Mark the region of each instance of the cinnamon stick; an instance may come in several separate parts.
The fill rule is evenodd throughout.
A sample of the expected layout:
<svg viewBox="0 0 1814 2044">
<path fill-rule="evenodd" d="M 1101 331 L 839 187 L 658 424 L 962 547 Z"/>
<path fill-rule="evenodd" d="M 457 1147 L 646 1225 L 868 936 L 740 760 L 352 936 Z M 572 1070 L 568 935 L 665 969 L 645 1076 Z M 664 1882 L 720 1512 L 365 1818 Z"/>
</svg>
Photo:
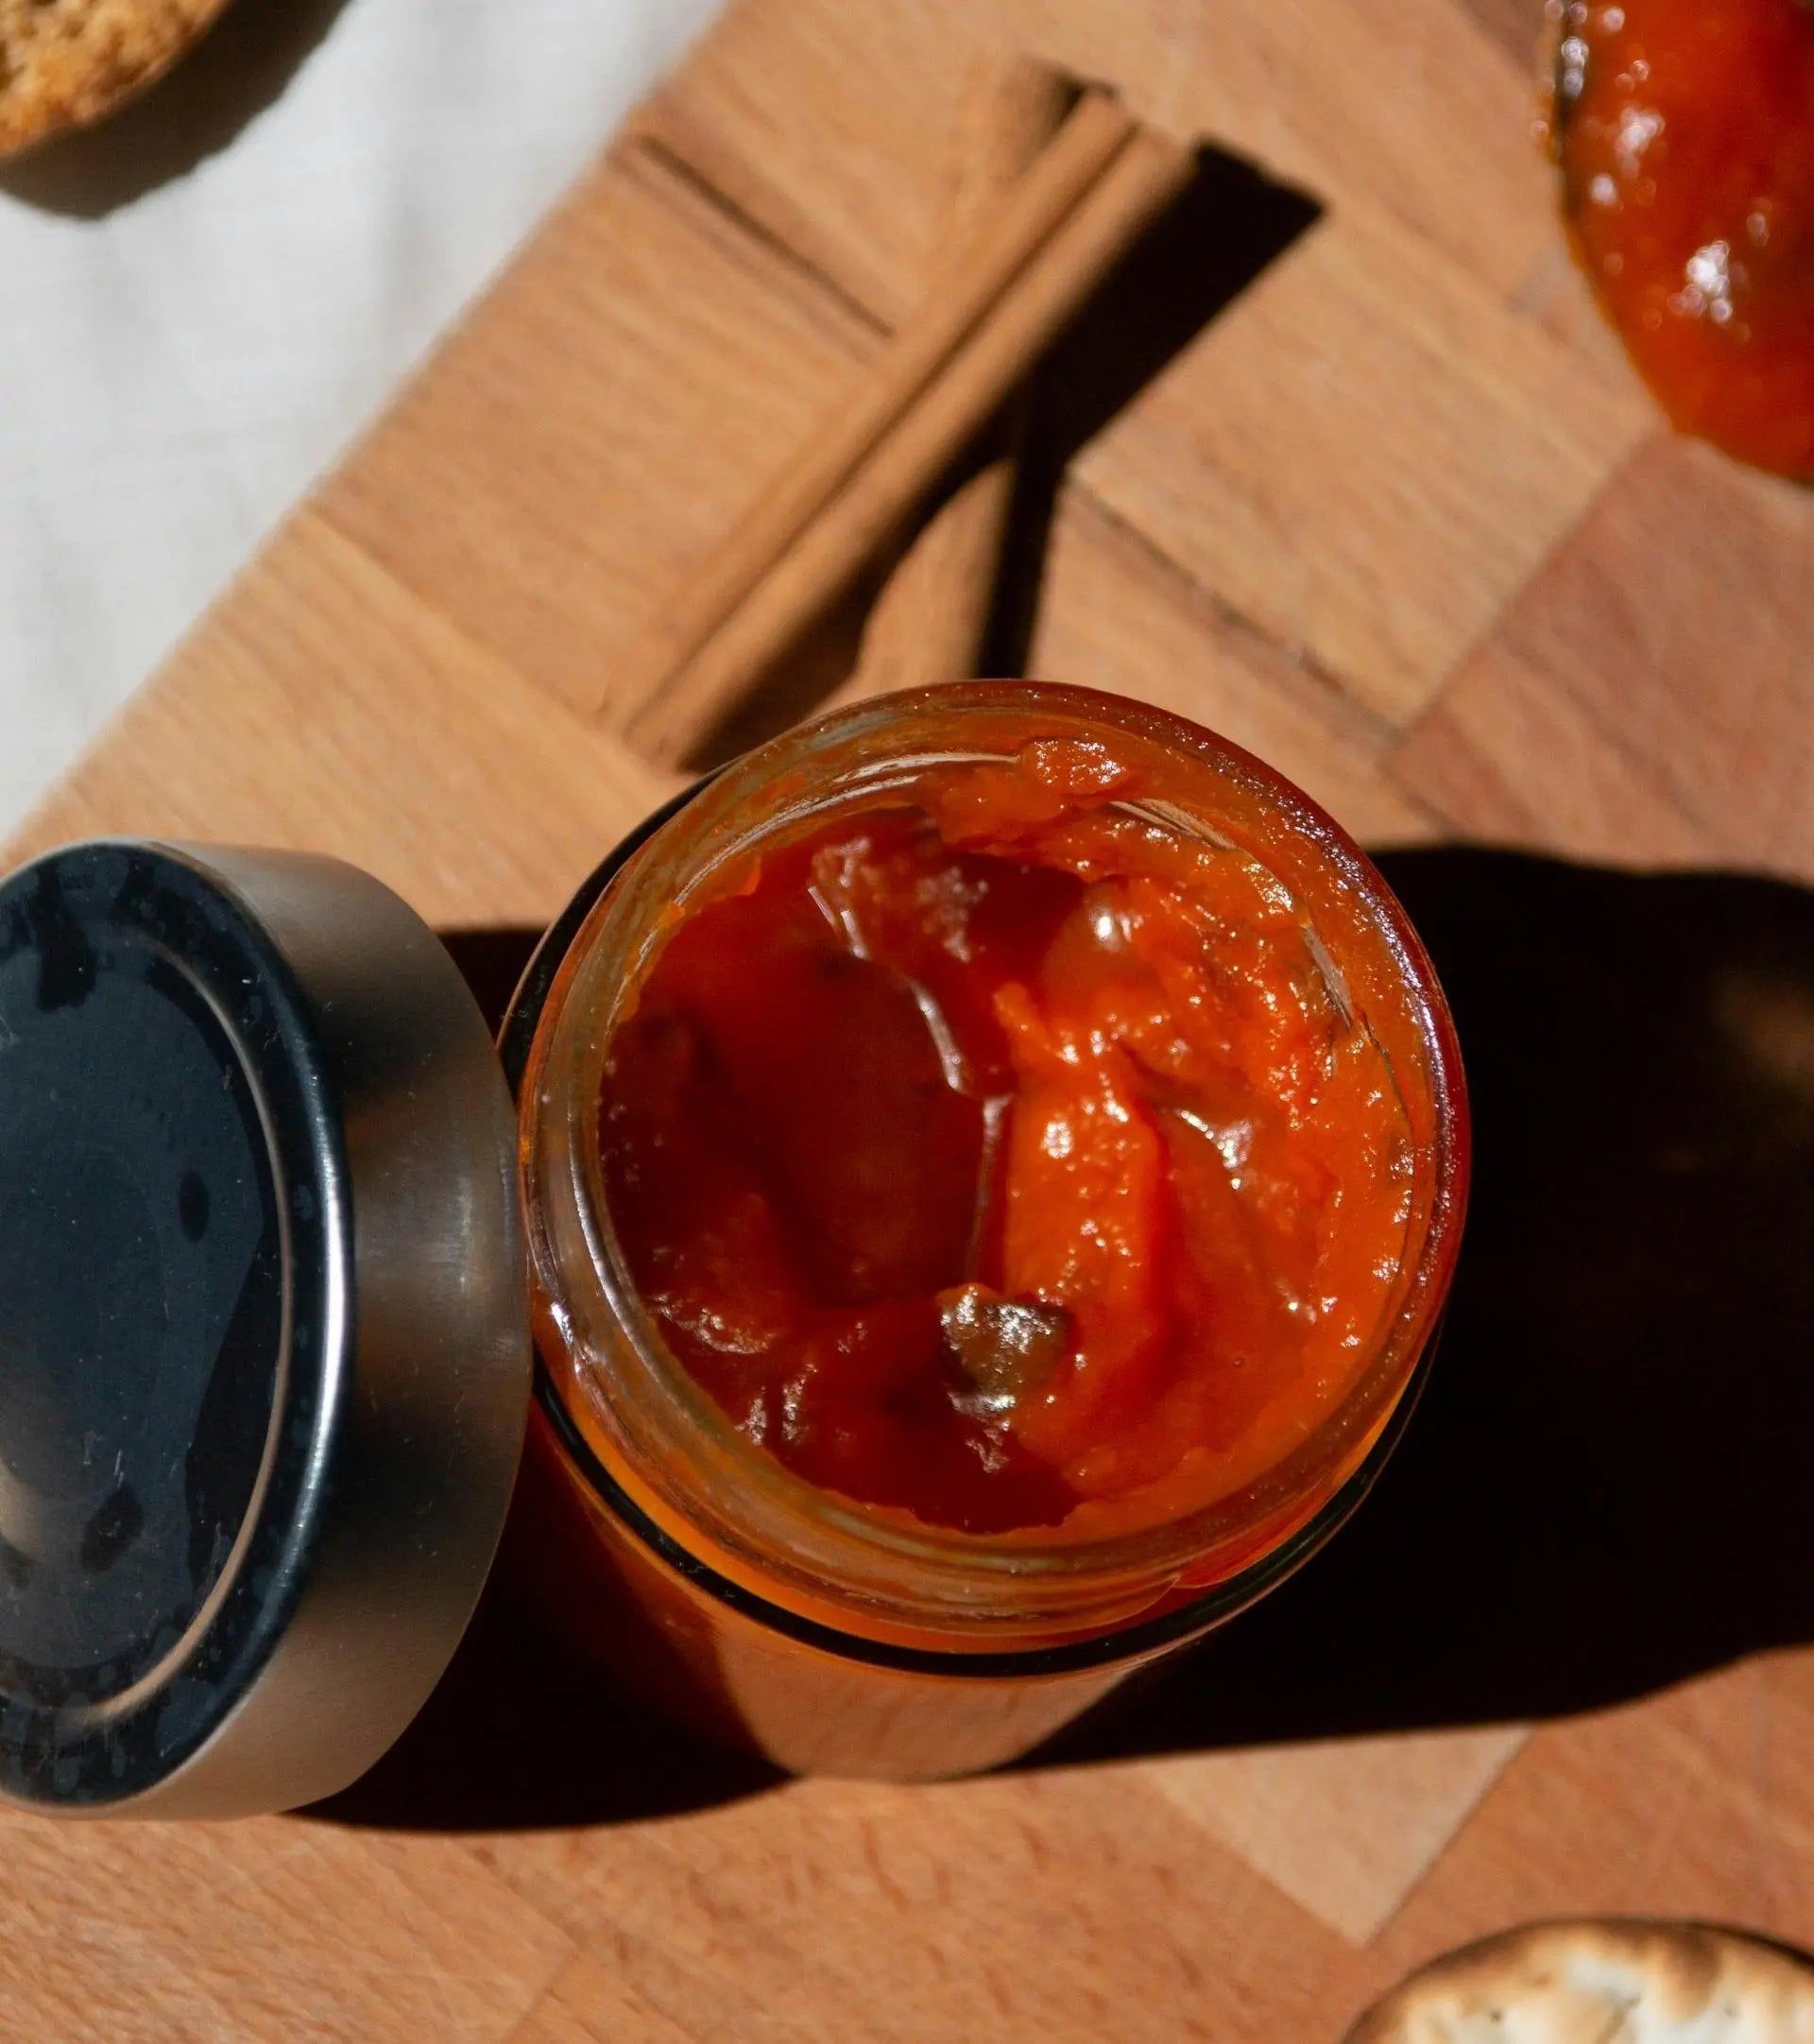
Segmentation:
<svg viewBox="0 0 1814 2044">
<path fill-rule="evenodd" d="M 972 678 L 981 674 L 1004 558 L 1025 431 L 1027 389 L 1023 384 L 986 431 L 972 468 L 932 516 L 880 593 L 865 628 L 857 668 L 827 707 L 889 691 Z M 1076 88 L 1057 69 L 1019 53 L 993 56 L 978 66 L 958 121 L 947 223 L 949 246 L 972 236 L 1054 136 L 1076 96 Z"/>
<path fill-rule="evenodd" d="M 1095 88 L 1084 94 L 1050 147 L 1000 208 L 984 233 L 963 253 L 951 274 L 889 342 L 861 395 L 813 439 L 617 665 L 605 720 L 622 729 L 693 659 L 906 413 L 1070 217 L 1082 198 L 1128 145 L 1134 126 L 1125 109 L 1108 93 Z"/>
<path fill-rule="evenodd" d="M 729 551 L 676 607 L 666 641 L 697 648 L 646 696 L 631 684 L 665 668 L 647 657 L 627 675 L 613 720 L 652 761 L 683 763 L 798 635 L 859 575 L 1072 318 L 1124 251 L 1188 182 L 1193 159 L 1186 147 L 1151 130 L 1139 130 L 1110 156 L 1102 173 L 966 331 L 962 340 L 900 404 L 897 379 L 885 379 L 887 400 L 864 408 L 891 421 L 851 455 L 851 436 L 834 432 L 835 463 L 815 451 L 796 468 L 820 475 L 835 467 L 845 477 L 781 549 L 744 543 Z M 1081 116 L 1102 102 L 1088 94 L 1002 210 L 1001 220 L 1025 218 L 1031 193 L 1050 190 L 1052 161 L 1077 153 L 1067 146 Z M 968 307 L 981 266 L 972 256 L 920 318 L 949 333 L 956 323 L 945 303 L 953 295 Z M 992 231 L 988 245 L 999 252 L 1003 236 Z M 742 598 L 723 600 L 734 586 Z"/>
</svg>

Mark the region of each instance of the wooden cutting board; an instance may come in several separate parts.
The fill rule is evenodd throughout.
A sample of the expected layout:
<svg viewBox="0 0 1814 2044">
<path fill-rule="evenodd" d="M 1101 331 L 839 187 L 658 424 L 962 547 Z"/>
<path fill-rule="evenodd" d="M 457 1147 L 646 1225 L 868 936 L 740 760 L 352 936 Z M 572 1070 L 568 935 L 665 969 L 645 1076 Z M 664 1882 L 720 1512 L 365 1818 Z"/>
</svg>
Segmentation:
<svg viewBox="0 0 1814 2044">
<path fill-rule="evenodd" d="M 1809 897 L 1742 874 L 1814 878 L 1814 500 L 1670 439 L 1596 320 L 1565 254 L 1531 127 L 1536 8 L 1525 0 L 742 0 L 9 849 L 119 831 L 309 847 L 362 863 L 447 930 L 531 930 L 669 785 L 597 729 L 618 651 L 874 352 L 935 261 L 946 138 L 970 58 L 1009 42 L 1119 85 L 1148 119 L 1255 160 L 1295 198 L 1260 208 L 1279 232 L 1255 250 L 1251 182 L 1224 165 L 1205 185 L 1201 240 L 1172 247 L 1172 310 L 1257 273 L 1137 395 L 1109 390 L 1056 504 L 1032 670 L 1162 700 L 1261 751 L 1377 846 L 1514 844 L 1547 859 L 1423 849 L 1392 866 L 1454 985 L 1481 1107 L 1480 1198 L 1442 1372 L 1398 1470 L 1343 1541 L 1264 1611 L 1042 1768 L 950 1787 L 762 1786 L 610 1751 L 616 1721 L 547 1756 L 554 1793 L 512 1829 L 473 1829 L 464 1788 L 545 1741 L 539 1692 L 447 1759 L 402 1829 L 310 1817 L 207 1828 L 0 1826 L 0 2033 L 11 2037 L 483 2039 L 1206 2038 L 1331 2044 L 1367 1997 L 1436 1949 L 1538 1914 L 1605 1910 L 1702 1914 L 1814 1943 L 1814 1624 L 1792 1510 L 1807 1428 L 1805 1231 L 1814 1056 Z M 617 1811 L 559 1788 L 596 1759 L 602 1780 L 651 1774 Z M 1550 859 L 1730 872 L 1636 882 Z"/>
</svg>

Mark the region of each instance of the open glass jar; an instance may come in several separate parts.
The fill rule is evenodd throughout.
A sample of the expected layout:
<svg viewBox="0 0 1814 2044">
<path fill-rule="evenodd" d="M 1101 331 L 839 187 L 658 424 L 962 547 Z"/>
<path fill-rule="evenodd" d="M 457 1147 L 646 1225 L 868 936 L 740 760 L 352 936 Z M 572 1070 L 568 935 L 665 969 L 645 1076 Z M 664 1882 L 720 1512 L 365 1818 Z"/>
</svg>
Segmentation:
<svg viewBox="0 0 1814 2044">
<path fill-rule="evenodd" d="M 668 1709 L 796 1771 L 932 1778 L 992 1766 L 1026 1753 L 1140 1666 L 1228 1620 L 1302 1563 L 1356 1509 L 1410 1414 L 1459 1246 L 1467 1169 L 1467 1121 L 1459 1056 L 1445 1003 L 1423 950 L 1376 869 L 1309 799 L 1238 748 L 1166 713 L 1085 691 L 1003 682 L 936 690 L 864 704 L 775 741 L 681 799 L 609 859 L 546 939 L 507 1022 L 503 1049 L 520 1101 L 522 1182 L 539 1362 L 512 1554 L 520 1583 L 579 1651 Z M 752 892 L 765 862 L 806 840 L 954 789 L 960 809 L 984 781 L 1027 761 L 1069 789 L 1054 815 L 1087 782 L 1086 809 L 1150 848 L 1155 867 L 1209 853 L 1256 888 L 1336 1039 L 1362 1041 L 1393 1098 L 1395 1241 L 1366 1319 L 1308 1389 L 1279 1395 L 1192 1492 L 1160 1483 L 1048 1522 L 975 1532 L 813 1482 L 742 1427 L 676 1354 L 624 1243 L 625 1189 L 608 1182 L 606 1108 L 619 1046 L 676 932 L 720 902 Z"/>
<path fill-rule="evenodd" d="M 1000 682 L 880 699 L 779 739 L 683 797 L 616 851 L 542 942 L 495 1050 L 471 991 L 434 932 L 369 875 L 312 855 L 116 840 L 64 847 L 0 885 L 0 1802 L 67 1815 L 221 1816 L 299 1806 L 343 1789 L 391 1747 L 443 1674 L 484 1589 L 537 1606 L 584 1666 L 792 1769 L 916 1778 L 987 1768 L 1034 1747 L 1136 1668 L 1226 1620 L 1296 1567 L 1355 1509 L 1409 1416 L 1456 1256 L 1467 1168 L 1466 1115 L 1455 1039 L 1429 965 L 1378 873 L 1315 805 L 1247 755 L 1175 717 L 1087 692 Z M 711 1059 L 755 1056 L 728 1094 Z M 682 983 L 710 993 L 692 1019 L 673 1004 Z"/>
</svg>

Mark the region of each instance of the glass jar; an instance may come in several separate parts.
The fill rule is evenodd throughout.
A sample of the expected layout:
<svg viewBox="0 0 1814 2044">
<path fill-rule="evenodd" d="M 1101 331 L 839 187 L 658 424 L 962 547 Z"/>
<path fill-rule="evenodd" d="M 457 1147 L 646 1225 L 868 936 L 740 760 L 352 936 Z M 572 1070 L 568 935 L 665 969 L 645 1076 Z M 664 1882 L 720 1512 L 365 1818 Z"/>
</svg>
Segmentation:
<svg viewBox="0 0 1814 2044">
<path fill-rule="evenodd" d="M 1409 1417 L 1453 1268 L 1464 1205 L 1469 1135 L 1459 1056 L 1443 996 L 1422 948 L 1377 870 L 1309 799 L 1239 748 L 1178 718 L 1117 697 L 1037 684 L 990 682 L 863 703 L 771 743 L 679 799 L 613 854 L 542 944 L 504 1033 L 505 1067 L 517 1089 L 538 1357 L 536 1398 L 514 1543 L 520 1578 L 575 1648 L 659 1707 L 794 1770 L 902 1778 L 948 1776 L 998 1765 L 1031 1750 L 1139 1667 L 1220 1625 L 1291 1573 L 1354 1512 Z M 1363 1015 L 1401 1100 L 1413 1157 L 1404 1251 L 1371 1341 L 1332 1410 L 1272 1467 L 1189 1516 L 1087 1538 L 969 1535 L 876 1511 L 807 1483 L 742 1434 L 668 1350 L 630 1276 L 608 1212 L 600 1151 L 600 1092 L 613 1034 L 662 939 L 730 861 L 901 788 L 929 767 L 1009 759 L 1032 740 L 1103 739 L 1146 767 L 1135 812 L 1153 825 L 1244 852 L 1286 890 L 1337 1007 Z"/>
</svg>

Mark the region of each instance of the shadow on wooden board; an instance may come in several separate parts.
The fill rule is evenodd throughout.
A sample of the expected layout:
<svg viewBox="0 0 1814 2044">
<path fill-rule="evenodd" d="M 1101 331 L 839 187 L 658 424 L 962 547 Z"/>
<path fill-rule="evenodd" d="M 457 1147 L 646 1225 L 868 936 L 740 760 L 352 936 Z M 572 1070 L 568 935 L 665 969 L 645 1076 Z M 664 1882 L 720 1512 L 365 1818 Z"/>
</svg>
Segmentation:
<svg viewBox="0 0 1814 2044">
<path fill-rule="evenodd" d="M 1192 180 L 1148 234 L 1130 250 L 1035 373 L 1027 436 L 999 600 L 983 665 L 989 674 L 1014 676 L 1027 672 L 1059 494 L 1074 459 L 1321 220 L 1325 209 L 1311 194 L 1275 181 L 1246 160 L 1206 144 L 1199 146 Z"/>
<path fill-rule="evenodd" d="M 1771 881 L 1717 874 L 1634 875 L 1494 851 L 1449 848 L 1385 855 L 1381 863 L 1430 947 L 1456 1010 L 1473 1092 L 1478 1154 L 1473 1207 L 1442 1353 L 1404 1448 L 1353 1523 L 1294 1580 L 1215 1639 L 1117 1697 L 1035 1759 L 1040 1764 L 1555 1716 L 1631 1699 L 1760 1649 L 1814 1640 L 1814 1578 L 1806 1525 L 1814 1421 L 1814 893 Z M 620 1710 L 492 1608 L 404 1745 L 328 1816 L 440 1829 L 605 1821 L 697 1806 L 762 1789 L 772 1773 Z M 495 1022 L 535 939 L 529 932 L 467 933 L 451 941 Z"/>
<path fill-rule="evenodd" d="M 1814 1640 L 1814 1564 L 1807 1537 L 1814 1410 L 1814 893 L 1771 881 L 1715 874 L 1636 876 L 1479 850 L 1445 849 L 1387 855 L 1380 862 L 1429 944 L 1455 1007 L 1473 1095 L 1477 1145 L 1473 1208 L 1441 1354 L 1403 1448 L 1351 1526 L 1275 1598 L 1071 1733 L 1046 1758 L 1068 1760 L 1557 1716 L 1631 1699 L 1762 1649 Z"/>
<path fill-rule="evenodd" d="M 305 1813 L 312 1819 L 358 1828 L 458 1832 L 565 1829 L 644 1820 L 712 1807 L 779 1785 L 782 1775 L 754 1757 L 715 1744 L 614 1695 L 608 1683 L 571 1655 L 507 1588 L 510 1571 L 505 1566 L 488 1590 L 452 1666 L 413 1726 L 360 1782 Z"/>
</svg>

